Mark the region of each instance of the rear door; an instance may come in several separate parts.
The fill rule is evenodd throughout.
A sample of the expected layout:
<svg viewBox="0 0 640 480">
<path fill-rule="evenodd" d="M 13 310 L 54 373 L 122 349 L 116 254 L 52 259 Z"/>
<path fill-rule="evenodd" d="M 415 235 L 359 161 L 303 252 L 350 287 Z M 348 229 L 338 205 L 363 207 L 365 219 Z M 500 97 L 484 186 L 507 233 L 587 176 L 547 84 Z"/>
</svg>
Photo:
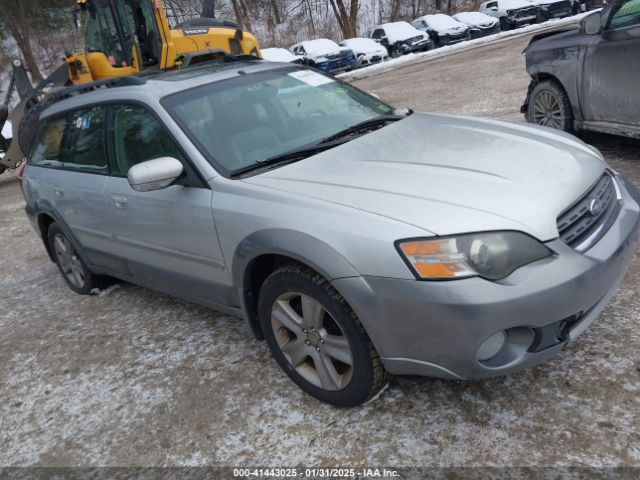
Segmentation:
<svg viewBox="0 0 640 480">
<path fill-rule="evenodd" d="M 103 190 L 108 171 L 105 135 L 105 108 L 100 106 L 75 111 L 67 115 L 67 124 L 62 147 L 62 165 L 53 187 L 54 195 L 54 206 L 81 245 L 86 262 L 96 265 L 101 265 L 101 252 L 105 246 L 105 233 L 103 226 L 105 212 Z"/>
<path fill-rule="evenodd" d="M 585 121 L 611 122 L 617 124 L 640 126 L 640 0 L 619 0 L 612 8 L 603 32 L 597 35 L 592 44 L 587 50 L 584 63 L 582 108 Z"/>
<path fill-rule="evenodd" d="M 112 234 L 112 248 L 126 263 L 128 272 L 137 282 L 156 289 L 195 300 L 228 305 L 231 294 L 221 287 L 230 283 L 219 244 L 212 211 L 212 191 L 199 177 L 171 135 L 151 111 L 139 104 L 110 105 L 109 122 L 112 127 L 109 136 L 112 155 L 112 175 L 106 180 L 105 193 L 107 216 L 107 228 Z M 150 192 L 137 192 L 132 189 L 126 177 L 129 168 L 138 163 L 160 157 L 172 157 L 182 161 L 187 175 L 180 183 L 161 190 Z"/>
</svg>

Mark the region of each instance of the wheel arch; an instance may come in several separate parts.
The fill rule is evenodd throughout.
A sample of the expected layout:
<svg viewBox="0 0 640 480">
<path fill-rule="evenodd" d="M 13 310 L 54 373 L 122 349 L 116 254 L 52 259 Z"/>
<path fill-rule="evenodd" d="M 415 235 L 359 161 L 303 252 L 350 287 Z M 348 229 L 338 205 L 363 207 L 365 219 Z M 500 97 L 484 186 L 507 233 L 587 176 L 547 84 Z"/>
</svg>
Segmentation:
<svg viewBox="0 0 640 480">
<path fill-rule="evenodd" d="M 36 220 L 41 238 L 51 261 L 55 262 L 52 250 L 51 251 L 48 239 L 48 231 L 52 223 L 56 223 L 62 230 L 64 234 L 71 243 L 74 248 L 80 255 L 84 259 L 86 259 L 83 248 L 67 224 L 49 203 L 39 202 L 35 209 L 36 213 Z"/>
<path fill-rule="evenodd" d="M 527 105 L 530 98 L 530 94 L 535 86 L 544 81 L 552 81 L 558 85 L 565 93 L 570 100 L 572 112 L 573 112 L 574 120 L 582 120 L 582 112 L 580 106 L 577 87 L 574 82 L 573 86 L 569 79 L 563 78 L 556 74 L 545 70 L 535 72 L 531 75 L 532 79 L 527 98 Z"/>
<path fill-rule="evenodd" d="M 314 237 L 296 231 L 274 229 L 255 233 L 251 235 L 238 245 L 233 256 L 232 265 L 232 272 L 234 283 L 239 294 L 242 309 L 257 339 L 263 339 L 258 320 L 257 305 L 261 286 L 271 273 L 282 265 L 290 263 L 302 265 L 315 271 L 329 281 L 338 278 L 351 277 L 360 275 L 359 271 L 343 256 L 332 247 Z"/>
</svg>

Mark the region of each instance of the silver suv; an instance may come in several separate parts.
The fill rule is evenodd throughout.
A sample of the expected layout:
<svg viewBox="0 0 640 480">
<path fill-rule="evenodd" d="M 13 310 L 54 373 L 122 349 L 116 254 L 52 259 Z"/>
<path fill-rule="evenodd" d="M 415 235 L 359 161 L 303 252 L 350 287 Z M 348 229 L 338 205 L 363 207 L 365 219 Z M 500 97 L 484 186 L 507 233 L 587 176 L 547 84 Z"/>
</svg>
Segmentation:
<svg viewBox="0 0 640 480">
<path fill-rule="evenodd" d="M 354 87 L 304 67 L 256 61 L 237 61 L 197 66 L 178 72 L 114 85 L 57 101 L 42 113 L 24 173 L 23 190 L 30 219 L 71 289 L 84 295 L 113 277 L 165 292 L 246 319 L 257 338 L 266 340 L 277 362 L 300 388 L 322 401 L 344 406 L 364 403 L 383 388 L 393 373 L 460 379 L 480 378 L 512 372 L 554 357 L 593 322 L 617 288 L 638 245 L 640 214 L 638 191 L 606 165 L 598 151 L 567 134 L 544 128 L 457 116 L 400 112 Z"/>
</svg>

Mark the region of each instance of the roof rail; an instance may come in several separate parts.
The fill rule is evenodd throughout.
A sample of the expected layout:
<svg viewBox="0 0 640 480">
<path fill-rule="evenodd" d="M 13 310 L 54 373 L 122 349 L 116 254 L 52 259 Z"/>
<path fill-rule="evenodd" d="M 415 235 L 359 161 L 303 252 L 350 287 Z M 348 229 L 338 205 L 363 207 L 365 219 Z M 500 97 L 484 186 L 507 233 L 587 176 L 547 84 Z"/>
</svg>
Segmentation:
<svg viewBox="0 0 640 480">
<path fill-rule="evenodd" d="M 145 79 L 135 75 L 130 75 L 128 76 L 124 76 L 101 80 L 83 84 L 67 87 L 63 87 L 59 89 L 55 89 L 50 92 L 50 98 L 56 101 L 102 89 L 114 88 L 128 86 L 136 86 L 143 85 L 147 83 Z"/>
</svg>

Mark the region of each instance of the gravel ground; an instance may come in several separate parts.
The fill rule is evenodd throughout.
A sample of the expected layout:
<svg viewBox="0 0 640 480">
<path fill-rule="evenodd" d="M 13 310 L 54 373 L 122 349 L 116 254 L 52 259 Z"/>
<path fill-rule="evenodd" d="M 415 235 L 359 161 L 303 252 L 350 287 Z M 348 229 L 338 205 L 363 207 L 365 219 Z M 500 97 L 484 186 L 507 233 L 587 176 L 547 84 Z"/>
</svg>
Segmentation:
<svg viewBox="0 0 640 480">
<path fill-rule="evenodd" d="M 471 382 L 444 381 L 422 378 L 396 378 L 380 398 L 361 408 L 343 410 L 320 404 L 299 391 L 272 362 L 265 344 L 255 341 L 244 322 L 125 283 L 89 297 L 77 296 L 66 287 L 23 214 L 24 203 L 14 178 L 4 175 L 0 181 L 0 256 L 2 260 L 0 323 L 0 465 L 93 466 L 217 465 L 246 466 L 320 465 L 433 466 L 514 465 L 523 466 L 640 466 L 640 262 L 637 254 L 622 287 L 596 323 L 559 357 L 537 368 L 502 378 Z M 520 38 L 421 63 L 354 82 L 399 106 L 521 120 L 518 110 L 528 83 L 520 53 L 529 38 Z M 601 135 L 590 135 L 585 139 L 599 147 L 612 165 L 640 186 L 640 142 Z"/>
</svg>

